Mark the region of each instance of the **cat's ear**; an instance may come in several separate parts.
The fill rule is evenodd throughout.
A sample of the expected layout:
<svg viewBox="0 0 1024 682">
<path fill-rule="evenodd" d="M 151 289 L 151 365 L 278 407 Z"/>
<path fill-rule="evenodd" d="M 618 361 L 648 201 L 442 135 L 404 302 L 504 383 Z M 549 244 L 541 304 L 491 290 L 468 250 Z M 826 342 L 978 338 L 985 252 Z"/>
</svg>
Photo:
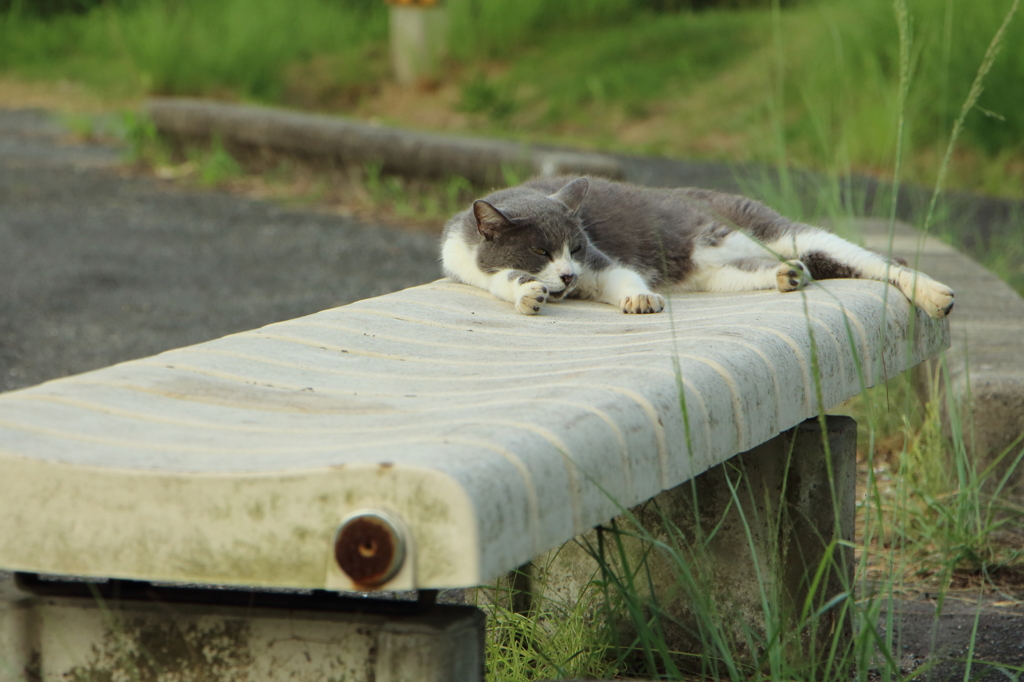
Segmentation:
<svg viewBox="0 0 1024 682">
<path fill-rule="evenodd" d="M 473 211 L 479 232 L 488 242 L 514 226 L 510 220 L 496 208 L 485 200 L 476 200 L 473 204 Z"/>
<path fill-rule="evenodd" d="M 584 199 L 589 189 L 589 182 L 587 178 L 581 177 L 567 184 L 554 194 L 550 195 L 550 198 L 557 200 L 569 207 L 570 211 L 574 214 L 578 210 Z"/>
</svg>

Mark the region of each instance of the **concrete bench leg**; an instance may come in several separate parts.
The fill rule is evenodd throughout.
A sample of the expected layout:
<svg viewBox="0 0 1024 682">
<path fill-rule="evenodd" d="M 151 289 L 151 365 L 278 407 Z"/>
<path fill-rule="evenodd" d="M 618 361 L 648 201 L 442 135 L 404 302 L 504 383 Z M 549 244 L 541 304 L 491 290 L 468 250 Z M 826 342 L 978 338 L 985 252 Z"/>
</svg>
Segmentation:
<svg viewBox="0 0 1024 682">
<path fill-rule="evenodd" d="M 853 556 L 849 547 L 836 545 L 835 540 L 852 540 L 854 531 L 856 422 L 848 417 L 828 416 L 826 440 L 816 418 L 793 429 L 631 510 L 634 519 L 623 516 L 542 557 L 525 569 L 534 600 L 539 594 L 572 603 L 594 578 L 608 580 L 593 557 L 600 554 L 619 576 L 631 573 L 642 590 L 645 611 L 654 614 L 670 650 L 708 655 L 710 627 L 723 635 L 735 657 L 748 664 L 760 659 L 773 638 L 790 661 L 800 657 L 810 663 L 826 653 L 821 648 L 838 630 L 849 633 L 849 622 L 841 605 L 814 619 L 800 618 L 807 603 L 812 612 L 852 587 Z M 636 521 L 652 537 L 672 548 L 671 552 L 636 538 Z M 631 641 L 637 632 L 622 618 L 624 641 Z M 817 586 L 811 583 L 821 564 L 828 566 Z M 619 598 L 613 594 L 600 600 L 595 609 Z M 643 587 L 653 584 L 653 595 Z"/>
<path fill-rule="evenodd" d="M 484 615 L 476 608 L 458 605 L 434 605 L 418 607 L 416 603 L 383 602 L 377 609 L 370 600 L 361 600 L 365 611 L 344 612 L 259 606 L 258 593 L 255 606 L 171 603 L 163 599 L 158 587 L 152 600 L 36 595 L 13 589 L 9 577 L 0 586 L 0 682 L 43 682 L 71 680 L 284 680 L 290 681 L 343 679 L 355 682 L 454 682 L 482 682 Z M 198 596 L 215 599 L 233 595 L 229 590 L 193 590 Z"/>
</svg>

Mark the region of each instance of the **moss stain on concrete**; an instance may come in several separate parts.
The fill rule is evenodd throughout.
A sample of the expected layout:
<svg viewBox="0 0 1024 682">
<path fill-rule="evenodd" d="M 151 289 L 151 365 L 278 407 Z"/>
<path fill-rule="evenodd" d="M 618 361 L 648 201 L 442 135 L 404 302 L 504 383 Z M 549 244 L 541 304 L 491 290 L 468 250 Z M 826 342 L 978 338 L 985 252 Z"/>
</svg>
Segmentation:
<svg viewBox="0 0 1024 682">
<path fill-rule="evenodd" d="M 75 682 L 118 682 L 130 680 L 134 682 L 216 682 L 227 679 L 243 682 L 250 676 L 239 677 L 239 673 L 251 669 L 253 661 L 249 648 L 250 625 L 242 620 L 226 620 L 207 628 L 194 623 L 179 624 L 162 620 L 157 622 L 141 617 L 131 617 L 123 620 L 120 628 L 108 630 L 99 645 L 93 645 L 91 660 L 66 672 L 64 677 Z"/>
</svg>

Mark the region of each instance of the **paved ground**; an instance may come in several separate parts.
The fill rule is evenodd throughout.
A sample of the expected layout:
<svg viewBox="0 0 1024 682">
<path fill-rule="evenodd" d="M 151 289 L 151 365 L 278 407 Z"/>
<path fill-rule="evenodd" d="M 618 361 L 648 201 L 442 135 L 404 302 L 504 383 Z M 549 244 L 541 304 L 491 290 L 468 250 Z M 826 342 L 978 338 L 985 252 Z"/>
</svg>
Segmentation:
<svg viewBox="0 0 1024 682">
<path fill-rule="evenodd" d="M 947 680 L 965 680 L 965 662 L 971 654 L 968 644 L 977 616 L 977 634 L 974 645 L 972 670 L 969 679 L 979 682 L 1006 682 L 1023 679 L 1020 669 L 1024 664 L 1024 610 L 1019 606 L 1000 606 L 1006 599 L 989 597 L 979 606 L 974 592 L 950 595 L 943 606 L 941 615 L 936 617 L 935 603 L 928 599 L 900 602 L 894 612 L 898 615 L 895 636 L 895 658 L 900 661 L 906 674 L 922 666 L 928 671 L 914 678 L 928 682 L 943 682 Z M 936 655 L 929 662 L 928 651 L 935 651 Z M 989 661 L 1014 668 L 993 666 Z"/>
<path fill-rule="evenodd" d="M 8 390 L 252 328 L 439 278 L 435 236 L 366 224 L 331 215 L 296 211 L 220 193 L 179 191 L 150 178 L 124 178 L 115 173 L 120 152 L 108 147 L 63 144 L 61 130 L 42 112 L 0 112 L 0 390 Z"/>
<path fill-rule="evenodd" d="M 61 130 L 42 112 L 0 112 L 0 390 L 9 390 L 228 334 L 428 281 L 439 276 L 435 237 L 324 214 L 292 210 L 221 193 L 183 191 L 154 180 L 119 176 L 117 149 L 64 143 Z M 951 601 L 939 618 L 928 600 L 898 604 L 900 640 L 898 655 L 911 667 L 934 648 L 946 659 L 964 657 L 976 607 Z M 980 619 L 977 656 L 1017 666 L 1024 665 L 1024 611 L 987 601 Z M 632 159 L 629 177 L 654 184 L 693 184 L 728 188 L 733 176 L 726 167 L 656 161 L 645 163 Z M 963 679 L 962 667 L 949 662 L 936 671 L 933 679 Z M 984 679 L 1010 679 L 997 671 Z"/>
</svg>

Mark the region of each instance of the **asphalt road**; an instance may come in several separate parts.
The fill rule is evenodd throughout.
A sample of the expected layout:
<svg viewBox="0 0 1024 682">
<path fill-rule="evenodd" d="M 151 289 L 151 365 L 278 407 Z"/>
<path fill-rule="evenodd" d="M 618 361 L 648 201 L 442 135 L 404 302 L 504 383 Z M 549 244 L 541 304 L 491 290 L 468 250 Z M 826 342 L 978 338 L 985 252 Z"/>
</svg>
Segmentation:
<svg viewBox="0 0 1024 682">
<path fill-rule="evenodd" d="M 70 144 L 58 126 L 42 111 L 0 111 L 0 390 L 10 390 L 203 341 L 430 281 L 439 277 L 437 237 L 326 214 L 296 210 L 216 192 L 183 191 L 157 180 L 119 175 L 119 151 L 109 146 Z"/>
</svg>

